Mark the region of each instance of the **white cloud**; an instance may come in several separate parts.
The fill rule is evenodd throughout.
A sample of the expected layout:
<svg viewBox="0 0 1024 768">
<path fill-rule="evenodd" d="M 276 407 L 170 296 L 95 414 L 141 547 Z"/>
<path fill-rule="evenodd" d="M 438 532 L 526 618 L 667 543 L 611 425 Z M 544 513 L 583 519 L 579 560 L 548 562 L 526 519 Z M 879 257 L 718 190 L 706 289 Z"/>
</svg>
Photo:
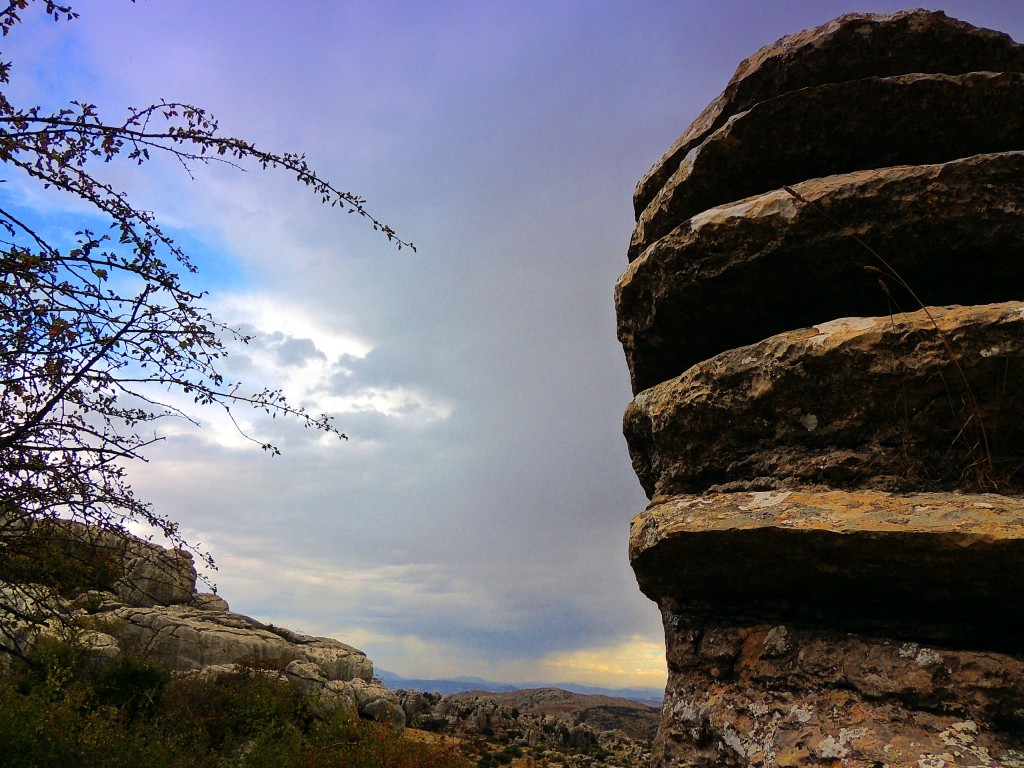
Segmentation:
<svg viewBox="0 0 1024 768">
<path fill-rule="evenodd" d="M 211 107 L 228 133 L 244 134 L 268 148 L 306 150 L 314 167 L 370 199 L 372 210 L 422 247 L 418 254 L 398 253 L 357 219 L 327 208 L 286 174 L 200 169 L 195 183 L 171 164 L 104 169 L 187 242 L 201 269 L 197 282 L 216 318 L 252 326 L 258 339 L 226 360 L 228 374 L 255 385 L 281 385 L 295 403 L 336 413 L 351 442 L 331 445 L 287 420 L 269 421 L 238 411 L 254 434 L 280 442 L 284 455 L 270 460 L 213 409 L 199 414 L 204 431 L 169 422 L 158 425 L 175 439 L 151 447 L 152 463 L 131 468 L 136 489 L 218 557 L 221 592 L 239 611 L 351 642 L 384 666 L 406 675 L 469 674 L 518 680 L 552 677 L 597 680 L 653 680 L 661 640 L 656 608 L 638 592 L 626 559 L 627 522 L 644 504 L 621 437 L 620 415 L 630 396 L 612 309 L 612 285 L 626 262 L 632 186 L 727 80 L 737 62 L 768 40 L 844 11 L 842 0 L 825 0 L 780 14 L 753 0 L 649 6 L 576 2 L 491 6 L 352 2 L 296 3 L 285 12 L 266 0 L 181 1 L 129 4 L 81 0 L 81 21 L 58 25 L 41 18 L 30 36 L 9 35 L 4 49 L 30 96 L 63 93 L 109 106 L 179 98 Z M 969 0 L 949 0 L 947 11 L 1022 35 L 1021 16 Z"/>
<path fill-rule="evenodd" d="M 667 673 L 664 644 L 657 639 L 637 635 L 609 644 L 556 652 L 539 660 L 538 665 L 545 675 L 545 679 L 583 681 L 606 686 L 619 686 L 638 685 L 656 687 L 665 685 Z"/>
</svg>

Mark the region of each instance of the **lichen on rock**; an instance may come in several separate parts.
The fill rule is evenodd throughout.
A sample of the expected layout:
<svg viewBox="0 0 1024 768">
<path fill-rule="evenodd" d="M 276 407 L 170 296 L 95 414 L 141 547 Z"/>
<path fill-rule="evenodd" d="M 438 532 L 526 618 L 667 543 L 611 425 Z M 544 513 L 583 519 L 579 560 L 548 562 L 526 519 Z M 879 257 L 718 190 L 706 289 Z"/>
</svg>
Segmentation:
<svg viewBox="0 0 1024 768">
<path fill-rule="evenodd" d="M 1024 47 L 999 32 L 975 28 L 936 12 L 918 10 L 886 15 L 850 14 L 768 45 L 741 64 L 731 82 L 639 183 L 635 197 L 637 224 L 616 293 L 619 329 L 635 393 L 623 421 L 633 465 L 652 502 L 631 527 L 630 557 L 640 588 L 662 609 L 669 677 L 655 757 L 657 766 L 1024 766 L 1024 397 L 1024 111 Z"/>
</svg>

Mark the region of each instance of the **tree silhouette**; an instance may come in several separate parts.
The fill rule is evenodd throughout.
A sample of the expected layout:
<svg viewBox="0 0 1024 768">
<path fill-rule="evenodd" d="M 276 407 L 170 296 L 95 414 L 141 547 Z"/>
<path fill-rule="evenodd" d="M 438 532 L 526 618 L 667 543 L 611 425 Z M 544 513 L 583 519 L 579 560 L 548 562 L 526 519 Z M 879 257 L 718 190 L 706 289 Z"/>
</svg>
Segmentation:
<svg viewBox="0 0 1024 768">
<path fill-rule="evenodd" d="M 200 405 L 254 407 L 272 415 L 296 417 L 306 426 L 344 437 L 328 415 L 316 415 L 290 403 L 279 389 L 248 389 L 218 372 L 227 339 L 249 340 L 215 319 L 200 304 L 203 295 L 186 288 L 179 274 L 196 271 L 188 257 L 150 214 L 101 177 L 104 167 L 118 156 L 141 166 L 161 153 L 174 157 L 190 176 L 197 167 L 212 163 L 288 171 L 329 205 L 359 216 L 400 248 L 413 246 L 367 212 L 363 198 L 337 188 L 310 168 L 302 154 L 266 152 L 246 140 L 219 134 L 217 120 L 201 107 L 165 101 L 129 110 L 123 121 L 107 122 L 91 103 L 76 101 L 54 112 L 12 104 L 7 95 L 12 63 L 0 63 L 0 157 L 5 181 L 23 175 L 48 189 L 65 191 L 89 203 L 110 222 L 110 230 L 101 234 L 84 227 L 74 233 L 74 247 L 59 247 L 43 229 L 0 206 L 0 579 L 4 578 L 3 563 L 15 562 L 19 551 L 34 551 L 40 531 L 60 529 L 64 535 L 75 527 L 53 521 L 76 521 L 124 536 L 128 522 L 139 521 L 154 526 L 176 546 L 185 546 L 176 525 L 133 494 L 124 467 L 159 437 L 151 423 L 164 418 L 192 418 L 170 403 L 170 393 L 185 393 Z M 59 22 L 78 18 L 70 6 L 46 0 L 11 0 L 0 13 L 2 36 L 17 33 L 22 14 L 34 5 Z M 51 617 L 36 613 L 37 602 L 9 592 L 0 594 L 0 630 Z M 264 450 L 277 453 L 277 447 L 257 440 Z"/>
</svg>

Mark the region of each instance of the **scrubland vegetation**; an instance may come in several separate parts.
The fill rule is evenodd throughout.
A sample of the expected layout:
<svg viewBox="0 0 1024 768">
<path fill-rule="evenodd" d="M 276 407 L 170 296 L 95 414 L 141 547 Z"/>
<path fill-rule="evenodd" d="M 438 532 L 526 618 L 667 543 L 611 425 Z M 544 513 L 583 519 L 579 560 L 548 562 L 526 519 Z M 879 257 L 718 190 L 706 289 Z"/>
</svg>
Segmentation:
<svg viewBox="0 0 1024 768">
<path fill-rule="evenodd" d="M 422 743 L 405 738 L 400 730 L 361 720 L 344 711 L 326 723 L 315 718 L 299 688 L 275 679 L 275 673 L 257 669 L 219 676 L 172 676 L 170 672 L 136 657 L 123 656 L 102 664 L 72 644 L 45 640 L 27 658 L 0 675 L 0 766 L 17 768 L 227 768 L 464 768 L 470 764 L 453 742 Z"/>
</svg>

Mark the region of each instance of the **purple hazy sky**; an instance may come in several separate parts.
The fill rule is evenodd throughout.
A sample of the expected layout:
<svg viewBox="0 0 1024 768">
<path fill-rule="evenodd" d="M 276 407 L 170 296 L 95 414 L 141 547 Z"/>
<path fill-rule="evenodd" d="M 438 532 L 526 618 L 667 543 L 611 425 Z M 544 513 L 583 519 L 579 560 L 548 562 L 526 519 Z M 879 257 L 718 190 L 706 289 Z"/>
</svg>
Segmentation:
<svg viewBox="0 0 1024 768">
<path fill-rule="evenodd" d="M 134 472 L 136 490 L 213 553 L 221 568 L 214 578 L 232 609 L 302 631 L 333 636 L 364 649 L 378 666 L 409 676 L 476 675 L 512 681 L 565 680 L 614 686 L 661 685 L 665 674 L 658 611 L 638 590 L 626 558 L 628 521 L 646 502 L 631 469 L 619 423 L 631 392 L 616 335 L 611 290 L 627 259 L 633 185 L 725 84 L 739 62 L 765 43 L 851 10 L 896 11 L 899 3 L 772 0 L 678 0 L 674 2 L 387 2 L 242 0 L 70 0 L 82 19 L 56 25 L 37 10 L 2 44 L 4 59 L 15 62 L 13 91 L 21 101 L 56 106 L 72 98 L 95 102 L 113 121 L 124 109 L 162 98 L 196 103 L 215 112 L 225 133 L 244 136 L 269 149 L 302 151 L 324 176 L 368 199 L 371 211 L 418 245 L 420 252 L 396 251 L 356 219 L 319 206 L 317 198 L 282 174 L 200 169 L 194 182 L 170 162 L 139 171 L 112 166 L 110 178 L 171 227 L 202 267 L 195 286 L 210 291 L 208 305 L 222 320 L 248 326 L 256 340 L 228 361 L 229 372 L 257 384 L 282 384 L 295 398 L 335 413 L 350 442 L 329 441 L 289 423 L 250 421 L 254 433 L 277 440 L 285 454 L 270 459 L 210 412 L 201 431 L 177 424 Z M 1024 5 L 1018 0 L 966 0 L 925 5 L 1024 40 Z M 23 207 L 77 213 L 82 207 L 28 187 L 4 185 Z"/>
</svg>

